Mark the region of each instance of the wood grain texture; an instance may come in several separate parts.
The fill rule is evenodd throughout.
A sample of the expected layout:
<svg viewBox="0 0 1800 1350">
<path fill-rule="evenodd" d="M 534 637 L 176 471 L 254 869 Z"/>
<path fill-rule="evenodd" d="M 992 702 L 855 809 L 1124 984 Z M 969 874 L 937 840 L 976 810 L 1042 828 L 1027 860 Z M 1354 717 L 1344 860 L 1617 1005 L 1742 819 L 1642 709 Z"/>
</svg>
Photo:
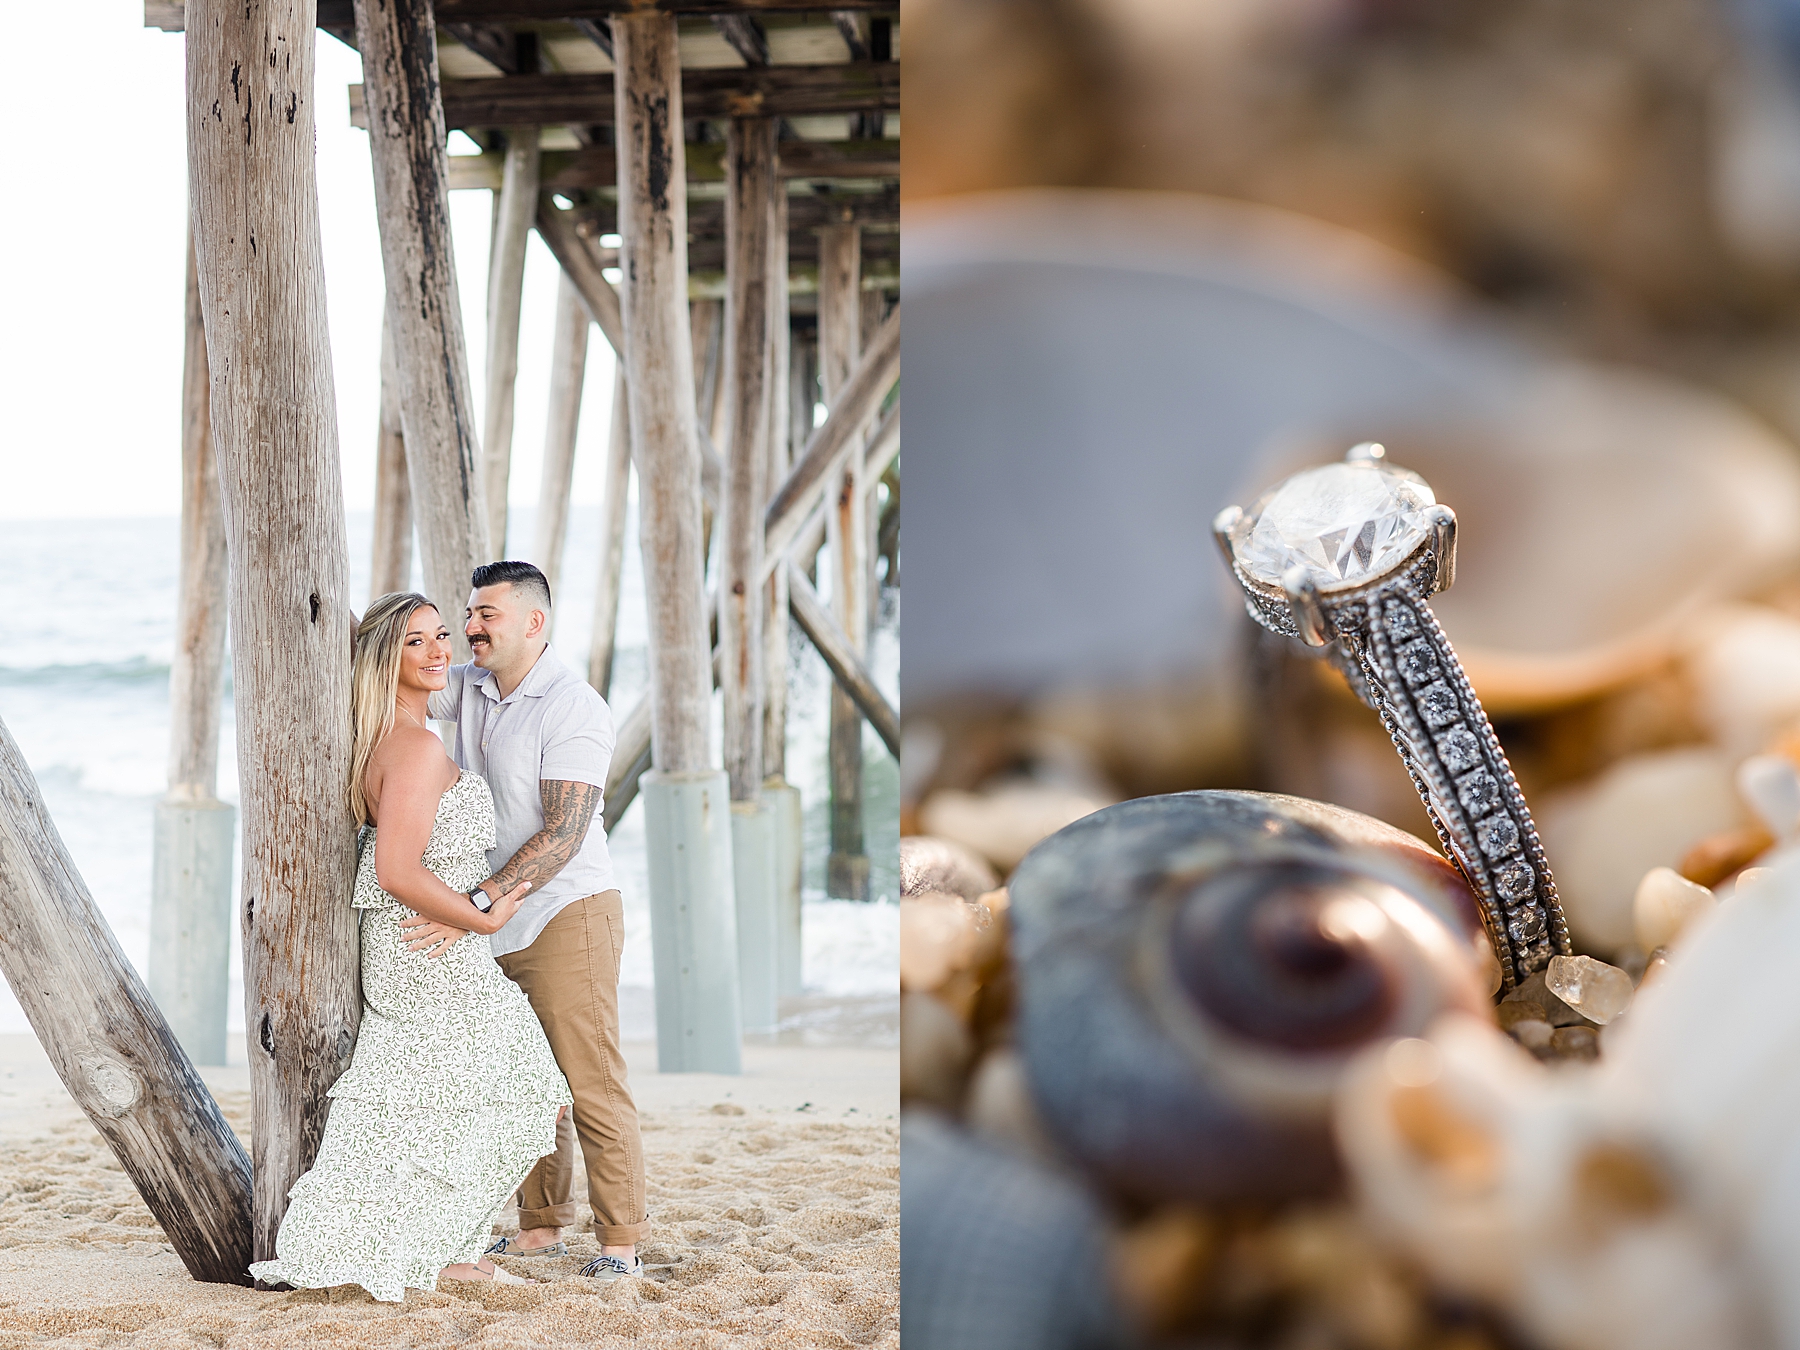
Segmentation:
<svg viewBox="0 0 1800 1350">
<path fill-rule="evenodd" d="M 683 72 L 684 113 L 690 118 L 783 117 L 847 114 L 899 110 L 901 73 L 897 61 L 835 65 L 800 65 L 753 68 L 699 68 Z M 585 125 L 607 122 L 616 93 L 614 73 L 557 73 L 446 80 L 441 89 L 447 129 L 566 124 Z M 366 125 L 371 92 L 364 86 L 350 86 L 350 111 L 353 125 Z"/>
<path fill-rule="evenodd" d="M 723 500 L 719 600 L 724 763 L 733 802 L 759 801 L 764 778 L 763 733 L 766 598 L 762 587 L 763 513 L 766 507 L 772 386 L 770 282 L 775 190 L 775 121 L 760 119 L 733 119 L 728 128 L 727 228 L 730 242 L 724 338 L 726 479 Z"/>
<path fill-rule="evenodd" d="M 507 513 L 518 360 L 519 333 L 526 248 L 538 201 L 538 129 L 534 126 L 509 127 L 502 186 L 498 197 L 487 296 L 486 394 L 482 443 L 489 548 L 496 557 L 507 556 Z"/>
<path fill-rule="evenodd" d="M 109 1146 L 195 1280 L 246 1285 L 252 1253 L 251 1163 L 107 926 L 44 808 L 41 792 L 14 740 L 0 723 L 0 967 L 63 1083 Z"/>
<path fill-rule="evenodd" d="M 314 16 L 310 0 L 194 0 L 188 11 L 187 89 L 190 192 L 212 388 L 211 413 L 230 555 L 231 629 L 243 835 L 246 1019 L 254 1114 L 254 1252 L 270 1258 L 289 1189 L 314 1158 L 328 1108 L 325 1092 L 350 1061 L 360 1012 L 356 918 L 347 901 L 354 862 L 354 831 L 345 793 L 351 753 L 348 568 L 314 163 Z"/>
<path fill-rule="evenodd" d="M 570 493 L 588 350 L 590 314 L 566 273 L 560 275 L 553 341 L 550 390 L 541 481 L 532 555 L 556 594 L 567 531 Z"/>
<path fill-rule="evenodd" d="M 649 10 L 680 14 L 807 13 L 816 11 L 810 0 L 654 0 L 647 4 L 640 0 L 437 0 L 438 18 L 447 23 L 491 23 L 526 24 L 564 20 L 600 33 L 608 15 Z M 184 0 L 144 0 L 145 26 L 182 32 Z M 354 30 L 353 0 L 320 0 L 317 11 L 317 26 L 329 32 Z M 897 12 L 896 0 L 849 0 L 837 8 Z"/>
<path fill-rule="evenodd" d="M 610 698 L 616 650 L 617 624 L 621 592 L 630 476 L 632 472 L 629 404 L 623 360 L 616 362 L 611 424 L 606 457 L 600 557 L 588 668 L 588 682 L 605 698 Z"/>
<path fill-rule="evenodd" d="M 357 0 L 357 44 L 363 59 L 377 214 L 387 291 L 387 311 L 394 319 L 407 464 L 426 592 L 450 621 L 455 661 L 470 658 L 460 622 L 474 566 L 492 560 L 480 448 L 450 233 L 444 125 L 439 90 L 435 34 L 430 0 Z"/>
<path fill-rule="evenodd" d="M 615 123 L 620 162 L 619 186 L 630 431 L 639 480 L 640 528 L 648 607 L 653 758 L 659 772 L 704 772 L 709 766 L 710 656 L 704 598 L 700 471 L 688 325 L 682 81 L 675 20 L 665 15 L 630 14 L 615 18 L 612 27 L 618 73 Z"/>
<path fill-rule="evenodd" d="M 803 453 L 771 500 L 765 515 L 765 548 L 768 558 L 785 554 L 812 507 L 841 471 L 841 464 L 863 445 L 862 431 L 889 394 L 900 371 L 900 306 L 893 308 L 830 408 L 826 421 L 813 431 Z"/>
<path fill-rule="evenodd" d="M 412 524 L 411 493 L 406 460 L 397 359 L 391 322 L 384 311 L 381 345 L 380 392 L 370 598 L 409 589 L 412 563 Z"/>
<path fill-rule="evenodd" d="M 784 189 L 771 193 L 772 221 L 768 287 L 770 344 L 766 492 L 770 486 L 784 481 L 791 465 L 790 419 L 793 414 L 791 381 L 792 337 L 788 298 L 788 196 Z M 765 558 L 766 577 L 762 578 L 764 665 L 763 772 L 765 782 L 785 779 L 788 693 L 788 654 L 789 604 L 785 568 L 768 569 Z"/>
<path fill-rule="evenodd" d="M 170 799 L 200 801 L 215 798 L 227 610 L 227 547 L 210 419 L 210 384 L 198 274 L 190 228 L 188 244 L 182 408 L 182 499 L 180 533 L 180 575 L 175 644 L 170 673 L 171 730 L 168 778 Z"/>
<path fill-rule="evenodd" d="M 827 509 L 826 532 L 831 584 L 831 614 L 844 633 L 851 652 L 860 659 L 866 647 L 868 607 L 868 550 L 867 491 L 863 479 L 862 424 L 849 434 L 848 449 L 822 483 Z M 866 899 L 867 877 L 863 824 L 862 717 L 857 701 L 839 681 L 831 690 L 828 753 L 831 849 L 827 865 L 827 894 L 833 898 Z M 839 406 L 857 368 L 862 345 L 860 226 L 832 225 L 821 230 L 818 312 L 822 393 L 827 407 Z"/>
</svg>

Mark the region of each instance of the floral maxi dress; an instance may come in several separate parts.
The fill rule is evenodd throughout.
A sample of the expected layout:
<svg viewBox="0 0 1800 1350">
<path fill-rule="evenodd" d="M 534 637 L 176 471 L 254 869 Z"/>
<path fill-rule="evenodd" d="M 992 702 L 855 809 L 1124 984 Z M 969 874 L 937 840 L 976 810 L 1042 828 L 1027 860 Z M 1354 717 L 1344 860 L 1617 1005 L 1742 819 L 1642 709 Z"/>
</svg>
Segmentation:
<svg viewBox="0 0 1800 1350">
<path fill-rule="evenodd" d="M 432 1290 L 445 1265 L 476 1260 L 489 1243 L 495 1218 L 541 1156 L 555 1151 L 557 1110 L 572 1099 L 525 993 L 499 970 L 486 935 L 469 933 L 438 959 L 408 950 L 399 924 L 414 914 L 376 885 L 372 832 L 360 857 L 351 903 L 361 912 L 363 1016 L 351 1066 L 328 1092 L 333 1101 L 315 1165 L 296 1183 L 278 1233 L 276 1258 L 249 1267 L 256 1279 L 306 1288 L 359 1284 L 380 1301 L 402 1301 L 407 1287 Z M 467 770 L 443 796 L 422 862 L 454 890 L 468 890 L 490 875 L 486 851 L 496 843 L 493 801 L 485 780 Z"/>
</svg>

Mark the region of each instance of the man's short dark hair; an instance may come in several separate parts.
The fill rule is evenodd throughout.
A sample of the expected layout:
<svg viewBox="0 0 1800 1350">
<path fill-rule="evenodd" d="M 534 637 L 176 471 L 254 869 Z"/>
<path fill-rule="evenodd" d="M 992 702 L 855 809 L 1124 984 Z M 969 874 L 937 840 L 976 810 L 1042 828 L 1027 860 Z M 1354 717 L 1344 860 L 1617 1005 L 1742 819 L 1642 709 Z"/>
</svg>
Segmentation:
<svg viewBox="0 0 1800 1350">
<path fill-rule="evenodd" d="M 510 584 L 516 593 L 523 593 L 547 613 L 551 608 L 551 595 L 548 581 L 539 568 L 529 562 L 508 560 L 494 562 L 477 567 L 472 574 L 472 587 L 477 590 L 501 584 Z"/>
</svg>

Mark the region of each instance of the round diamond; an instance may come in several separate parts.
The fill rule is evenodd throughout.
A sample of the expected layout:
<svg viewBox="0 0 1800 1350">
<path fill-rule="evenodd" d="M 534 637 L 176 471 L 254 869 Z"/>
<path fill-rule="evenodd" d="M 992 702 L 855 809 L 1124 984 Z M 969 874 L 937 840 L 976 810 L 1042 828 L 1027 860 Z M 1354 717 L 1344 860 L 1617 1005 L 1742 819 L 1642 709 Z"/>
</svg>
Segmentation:
<svg viewBox="0 0 1800 1350">
<path fill-rule="evenodd" d="M 1296 565 L 1304 567 L 1321 589 L 1350 587 L 1378 577 L 1406 559 L 1428 537 L 1431 527 L 1424 514 L 1436 502 L 1430 488 L 1417 474 L 1372 460 L 1331 464 L 1297 473 L 1265 493 L 1244 515 L 1230 534 L 1234 557 L 1247 574 L 1264 583 L 1279 587 L 1284 573 Z"/>
</svg>

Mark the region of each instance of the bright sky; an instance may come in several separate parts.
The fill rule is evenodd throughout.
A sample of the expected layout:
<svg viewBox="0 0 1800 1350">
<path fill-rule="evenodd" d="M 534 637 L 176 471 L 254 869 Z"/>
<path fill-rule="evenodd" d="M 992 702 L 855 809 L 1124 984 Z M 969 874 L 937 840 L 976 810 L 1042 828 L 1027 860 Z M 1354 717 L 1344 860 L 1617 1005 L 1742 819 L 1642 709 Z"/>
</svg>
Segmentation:
<svg viewBox="0 0 1800 1350">
<path fill-rule="evenodd" d="M 98 0 L 82 8 L 80 76 L 63 60 L 19 62 L 0 83 L 0 119 L 16 129 L 5 209 L 0 211 L 0 255 L 6 258 L 0 366 L 6 430 L 0 437 L 0 519 L 162 515 L 178 511 L 186 186 L 182 35 L 142 28 L 142 0 Z M 318 35 L 318 179 L 345 497 L 352 511 L 372 506 L 383 283 L 367 137 L 349 124 L 346 87 L 361 80 L 359 55 L 326 34 Z M 510 499 L 531 506 L 538 496 L 557 282 L 556 263 L 534 233 L 527 258 Z M 491 193 L 452 193 L 452 220 L 466 335 L 478 409 L 483 401 L 484 315 Z M 592 330 L 573 491 L 576 502 L 600 501 L 602 452 L 610 420 L 613 353 L 597 330 Z M 67 48 L 67 16 L 59 6 L 13 6 L 8 20 L 16 51 L 51 52 Z"/>
</svg>

